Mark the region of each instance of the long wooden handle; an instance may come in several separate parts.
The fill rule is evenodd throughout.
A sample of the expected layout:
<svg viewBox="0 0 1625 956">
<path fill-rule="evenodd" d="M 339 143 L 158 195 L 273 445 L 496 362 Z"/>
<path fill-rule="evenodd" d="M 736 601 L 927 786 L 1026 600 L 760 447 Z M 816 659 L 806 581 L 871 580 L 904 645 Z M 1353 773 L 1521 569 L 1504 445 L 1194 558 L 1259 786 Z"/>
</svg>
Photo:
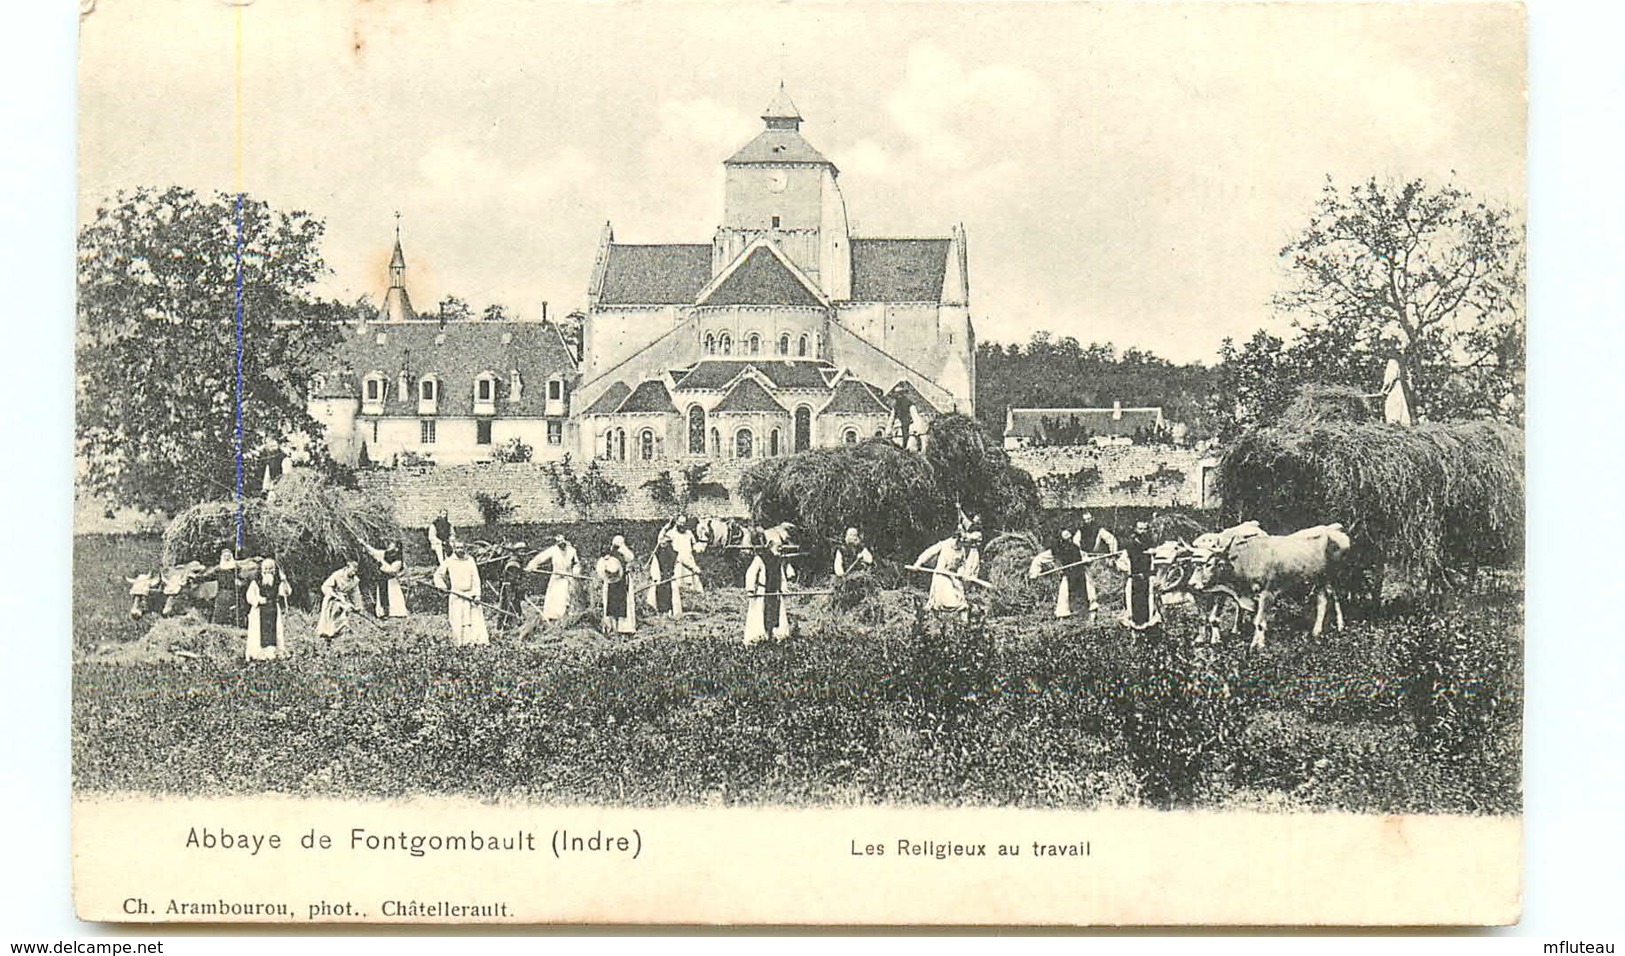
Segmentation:
<svg viewBox="0 0 1625 956">
<path fill-rule="evenodd" d="M 916 565 L 906 565 L 905 569 L 919 572 L 949 576 L 990 588 L 995 587 L 992 583 L 969 575 L 935 568 L 929 568 Z"/>
</svg>

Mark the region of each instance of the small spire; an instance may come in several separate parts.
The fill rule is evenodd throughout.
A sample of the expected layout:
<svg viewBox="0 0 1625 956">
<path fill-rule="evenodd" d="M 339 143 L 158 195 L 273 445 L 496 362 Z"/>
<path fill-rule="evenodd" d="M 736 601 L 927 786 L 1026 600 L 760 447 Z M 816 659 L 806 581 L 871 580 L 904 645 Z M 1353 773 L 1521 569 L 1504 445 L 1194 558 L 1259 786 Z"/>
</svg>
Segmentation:
<svg viewBox="0 0 1625 956">
<path fill-rule="evenodd" d="M 802 120 L 802 116 L 793 102 L 789 97 L 781 80 L 776 94 L 762 115 L 768 129 L 784 129 L 797 130 Z"/>
</svg>

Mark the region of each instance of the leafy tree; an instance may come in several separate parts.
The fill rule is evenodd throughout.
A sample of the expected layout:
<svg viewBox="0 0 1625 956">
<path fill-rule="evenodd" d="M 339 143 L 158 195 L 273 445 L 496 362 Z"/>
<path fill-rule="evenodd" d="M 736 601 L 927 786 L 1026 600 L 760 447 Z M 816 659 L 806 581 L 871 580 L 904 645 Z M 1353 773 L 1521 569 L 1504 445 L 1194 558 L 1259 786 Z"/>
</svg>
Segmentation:
<svg viewBox="0 0 1625 956">
<path fill-rule="evenodd" d="M 78 236 L 77 401 L 76 431 L 86 489 L 122 506 L 172 513 L 194 503 L 235 493 L 239 454 L 282 444 L 297 435 L 319 436 L 321 427 L 305 411 L 312 375 L 338 335 L 338 323 L 354 316 L 353 306 L 314 298 L 311 287 L 327 270 L 318 249 L 324 225 L 304 212 L 278 213 L 262 202 L 221 193 L 207 199 L 186 188 L 145 188 L 120 192 L 98 210 Z"/>
<path fill-rule="evenodd" d="M 582 311 L 572 311 L 561 320 L 559 324 L 560 331 L 573 356 L 579 361 L 582 353 L 583 341 L 583 329 L 586 316 Z"/>
<path fill-rule="evenodd" d="M 511 316 L 506 307 L 499 303 L 493 303 L 486 308 L 481 315 L 482 320 L 489 321 L 511 321 Z"/>
<path fill-rule="evenodd" d="M 1274 300 L 1310 339 L 1299 351 L 1326 360 L 1345 348 L 1351 359 L 1321 370 L 1346 384 L 1376 390 L 1382 366 L 1390 356 L 1398 359 L 1411 387 L 1418 414 L 1437 419 L 1489 414 L 1514 420 L 1521 418 L 1524 357 L 1524 260 L 1521 227 L 1510 210 L 1492 207 L 1450 184 L 1434 189 L 1420 180 L 1387 184 L 1373 179 L 1341 190 L 1328 180 L 1303 232 L 1280 252 L 1290 265 L 1291 284 Z M 1336 376 L 1367 375 L 1356 382 Z"/>
<path fill-rule="evenodd" d="M 447 295 L 440 302 L 437 307 L 439 321 L 464 321 L 472 318 L 473 314 L 472 308 L 468 302 L 459 297 L 452 295 Z"/>
</svg>

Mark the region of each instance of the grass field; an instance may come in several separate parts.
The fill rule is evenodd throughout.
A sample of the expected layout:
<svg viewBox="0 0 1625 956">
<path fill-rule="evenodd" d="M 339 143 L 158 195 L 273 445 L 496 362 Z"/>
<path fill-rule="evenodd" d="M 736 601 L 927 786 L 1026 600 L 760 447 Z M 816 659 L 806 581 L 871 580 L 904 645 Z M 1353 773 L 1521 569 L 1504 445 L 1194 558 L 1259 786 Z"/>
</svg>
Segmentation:
<svg viewBox="0 0 1625 956">
<path fill-rule="evenodd" d="M 1249 652 L 1241 638 L 1220 649 L 1193 649 L 1194 615 L 1172 607 L 1166 641 L 1137 640 L 1106 614 L 1091 622 L 1053 620 L 1043 600 L 1016 601 L 977 630 L 916 618 L 919 590 L 883 590 L 846 609 L 826 597 L 796 600 L 797 636 L 779 645 L 741 646 L 743 591 L 723 586 L 689 598 L 691 614 L 681 621 L 642 620 L 634 637 L 602 638 L 581 619 L 522 644 L 498 635 L 489 648 L 449 648 L 443 615 L 426 611 L 379 629 L 360 624 L 330 647 L 318 646 L 307 611 L 290 616 L 290 659 L 245 664 L 239 634 L 191 620 L 128 622 L 122 575 L 151 561 L 153 538 L 81 536 L 75 551 L 74 779 L 78 789 L 203 794 L 283 793 L 359 797 L 441 793 L 541 801 L 643 804 L 974 804 L 1053 807 L 1125 805 L 1507 814 L 1521 807 L 1522 580 L 1505 571 L 1429 613 L 1391 612 L 1310 643 L 1301 619 L 1285 611 L 1264 652 Z M 1099 581 L 1106 603 L 1122 593 L 1108 570 Z M 725 580 L 705 557 L 714 584 Z"/>
</svg>

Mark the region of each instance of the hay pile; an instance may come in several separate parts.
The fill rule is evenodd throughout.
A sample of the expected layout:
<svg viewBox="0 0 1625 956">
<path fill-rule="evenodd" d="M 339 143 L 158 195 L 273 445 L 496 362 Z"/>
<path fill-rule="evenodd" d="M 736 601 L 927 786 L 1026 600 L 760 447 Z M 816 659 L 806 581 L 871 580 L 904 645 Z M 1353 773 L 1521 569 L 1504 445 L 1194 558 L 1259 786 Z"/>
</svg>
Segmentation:
<svg viewBox="0 0 1625 956">
<path fill-rule="evenodd" d="M 1053 590 L 1057 583 L 1056 575 L 1034 581 L 1028 575 L 1033 557 L 1047 548 L 1033 532 L 1008 532 L 994 537 L 983 550 L 981 577 L 995 586 L 988 596 L 990 612 L 999 613 L 1026 613 L 1053 599 Z"/>
<path fill-rule="evenodd" d="M 1425 581 L 1438 582 L 1445 569 L 1464 569 L 1516 560 L 1522 553 L 1524 516 L 1523 437 L 1519 430 L 1494 422 L 1425 423 L 1410 427 L 1328 414 L 1324 394 L 1297 402 L 1279 426 L 1247 431 L 1223 455 L 1217 470 L 1218 489 L 1230 517 L 1236 520 L 1257 519 L 1276 534 L 1320 523 L 1342 522 L 1366 555 Z"/>
<path fill-rule="evenodd" d="M 740 478 L 740 494 L 752 504 L 753 519 L 764 524 L 794 521 L 808 540 L 838 542 L 847 527 L 858 527 L 876 552 L 893 554 L 918 550 L 953 528 L 952 502 L 945 500 L 925 459 L 879 439 L 851 445 L 810 450 L 789 457 L 764 460 L 750 469 Z"/>
<path fill-rule="evenodd" d="M 956 504 L 982 514 L 987 530 L 1026 530 L 1036 526 L 1039 512 L 1036 485 L 1028 474 L 1011 466 L 1002 446 L 977 423 L 962 415 L 943 415 L 933 420 L 925 451 L 916 455 L 881 439 L 832 448 L 814 449 L 788 457 L 768 459 L 753 466 L 741 477 L 740 494 L 751 503 L 753 519 L 766 524 L 793 520 L 810 540 L 837 542 L 847 526 L 859 528 L 877 554 L 912 555 L 951 533 L 957 524 Z"/>
<path fill-rule="evenodd" d="M 399 536 L 392 503 L 386 498 L 339 486 L 307 470 L 295 470 L 283 478 L 265 499 L 245 499 L 241 502 L 243 555 L 274 555 L 295 588 L 313 588 L 346 559 L 360 555 L 357 537 L 376 548 Z M 200 503 L 176 516 L 163 533 L 163 562 L 167 566 L 195 560 L 212 566 L 222 548 L 232 548 L 236 536 L 239 502 L 226 500 Z"/>
</svg>

